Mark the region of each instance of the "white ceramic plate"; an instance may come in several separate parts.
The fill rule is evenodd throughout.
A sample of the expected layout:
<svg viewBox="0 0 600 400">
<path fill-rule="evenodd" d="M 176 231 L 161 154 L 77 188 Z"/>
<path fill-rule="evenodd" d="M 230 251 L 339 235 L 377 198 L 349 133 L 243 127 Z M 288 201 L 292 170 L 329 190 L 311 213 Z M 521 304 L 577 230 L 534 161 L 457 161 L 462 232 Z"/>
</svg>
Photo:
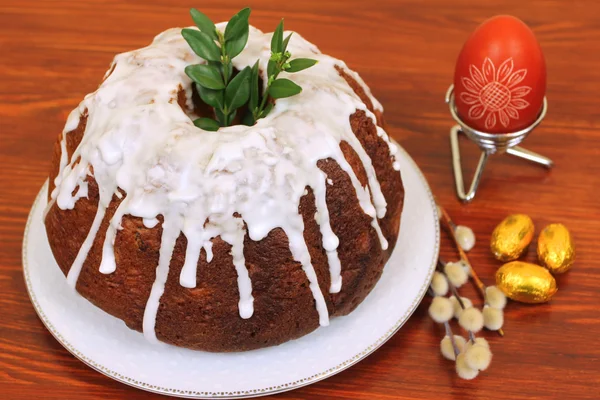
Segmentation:
<svg viewBox="0 0 600 400">
<path fill-rule="evenodd" d="M 404 150 L 400 149 L 399 158 L 406 195 L 398 242 L 379 282 L 362 304 L 350 315 L 333 319 L 329 327 L 321 328 L 306 336 L 279 346 L 244 353 L 216 354 L 188 350 L 166 345 L 152 345 L 139 333 L 131 330 L 121 321 L 100 310 L 69 288 L 52 255 L 42 221 L 42 215 L 46 202 L 47 182 L 34 202 L 26 228 L 23 245 L 23 262 L 25 278 L 31 300 L 41 320 L 58 341 L 75 356 L 91 367 L 108 376 L 131 386 L 158 393 L 190 398 L 238 398 L 260 396 L 289 390 L 310 384 L 336 374 L 366 357 L 391 337 L 408 319 L 424 296 L 434 270 L 439 250 L 439 227 L 435 202 L 423 176 L 414 162 Z"/>
</svg>

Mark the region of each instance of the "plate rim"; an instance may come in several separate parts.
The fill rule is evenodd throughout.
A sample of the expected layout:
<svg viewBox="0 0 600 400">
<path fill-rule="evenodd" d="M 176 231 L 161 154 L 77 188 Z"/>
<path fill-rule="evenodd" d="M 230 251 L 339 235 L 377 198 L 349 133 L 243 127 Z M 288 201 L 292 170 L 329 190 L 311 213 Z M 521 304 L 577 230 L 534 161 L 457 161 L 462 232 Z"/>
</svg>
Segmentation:
<svg viewBox="0 0 600 400">
<path fill-rule="evenodd" d="M 440 225 L 435 222 L 439 220 L 437 205 L 434 196 L 428 183 L 420 168 L 404 148 L 395 143 L 415 170 L 426 191 L 431 203 L 431 208 L 434 214 L 435 246 L 432 259 L 428 268 L 427 277 L 409 308 L 405 313 L 386 333 L 364 349 L 336 366 L 301 379 L 267 388 L 252 389 L 241 391 L 226 391 L 214 392 L 194 391 L 160 387 L 136 380 L 123 375 L 97 363 L 83 354 L 67 341 L 54 327 L 41 308 L 33 291 L 29 273 L 29 265 L 27 253 L 27 241 L 33 217 L 33 210 L 43 195 L 49 181 L 47 179 L 38 193 L 32 205 L 25 228 L 22 245 L 22 255 L 23 273 L 29 298 L 38 316 L 45 327 L 58 342 L 70 353 L 87 366 L 106 376 L 119 382 L 135 388 L 158 394 L 195 399 L 217 398 L 222 399 L 243 399 L 282 393 L 303 387 L 320 381 L 342 372 L 370 355 L 388 341 L 406 322 L 415 311 L 425 295 L 437 263 L 440 247 Z"/>
</svg>

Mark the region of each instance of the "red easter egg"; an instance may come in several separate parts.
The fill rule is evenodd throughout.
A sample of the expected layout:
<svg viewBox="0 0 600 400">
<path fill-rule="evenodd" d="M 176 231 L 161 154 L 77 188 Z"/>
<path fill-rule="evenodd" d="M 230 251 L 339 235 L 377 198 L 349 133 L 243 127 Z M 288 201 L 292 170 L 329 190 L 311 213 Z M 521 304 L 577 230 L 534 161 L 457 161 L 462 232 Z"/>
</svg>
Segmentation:
<svg viewBox="0 0 600 400">
<path fill-rule="evenodd" d="M 541 109 L 546 88 L 546 69 L 544 57 L 540 46 L 530 28 L 520 20 L 512 16 L 500 15 L 487 20 L 476 29 L 464 44 L 457 61 L 454 80 L 454 93 L 456 108 L 459 115 L 466 124 L 474 129 L 488 133 L 509 133 L 523 129 L 531 125 L 537 118 Z"/>
</svg>

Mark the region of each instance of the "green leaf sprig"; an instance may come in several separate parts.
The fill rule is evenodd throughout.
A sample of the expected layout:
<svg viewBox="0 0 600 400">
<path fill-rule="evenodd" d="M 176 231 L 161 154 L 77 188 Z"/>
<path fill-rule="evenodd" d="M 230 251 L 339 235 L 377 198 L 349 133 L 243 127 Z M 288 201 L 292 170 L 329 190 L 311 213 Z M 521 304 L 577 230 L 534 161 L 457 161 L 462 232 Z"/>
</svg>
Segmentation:
<svg viewBox="0 0 600 400">
<path fill-rule="evenodd" d="M 271 42 L 271 55 L 267 67 L 267 85 L 260 104 L 258 102 L 259 83 L 258 74 L 258 61 L 252 69 L 251 89 L 249 103 L 249 115 L 245 118 L 245 122 L 249 125 L 254 124 L 258 119 L 266 116 L 273 109 L 273 103 L 271 100 L 293 96 L 301 92 L 302 88 L 291 80 L 284 78 L 278 78 L 279 74 L 284 71 L 290 73 L 298 72 L 313 66 L 317 61 L 312 59 L 304 58 L 295 59 L 290 61 L 291 54 L 287 49 L 292 33 L 283 39 L 284 24 L 284 20 L 282 19 L 273 34 Z"/>
<path fill-rule="evenodd" d="M 189 11 L 198 29 L 182 29 L 182 35 L 195 53 L 207 61 L 207 64 L 188 65 L 184 70 L 196 85 L 197 90 L 202 101 L 213 108 L 216 119 L 208 118 L 199 118 L 194 121 L 195 126 L 205 130 L 216 131 L 221 127 L 231 125 L 239 109 L 247 104 L 248 110 L 242 121 L 247 125 L 253 125 L 258 119 L 266 116 L 273 109 L 273 100 L 292 96 L 301 92 L 302 88 L 287 78 L 277 78 L 281 72 L 295 73 L 312 66 L 318 61 L 304 58 L 290 60 L 291 55 L 287 48 L 291 35 L 283 39 L 283 18 L 275 31 L 271 43 L 271 55 L 267 68 L 268 79 L 265 91 L 260 96 L 259 61 L 252 67 L 246 67 L 234 76 L 231 60 L 241 53 L 248 41 L 250 8 L 245 8 L 233 16 L 228 23 L 224 33 L 216 29 L 215 24 L 205 15 L 194 8 Z"/>
<path fill-rule="evenodd" d="M 250 67 L 246 68 L 233 77 L 232 59 L 241 53 L 247 42 L 249 34 L 249 24 L 248 20 L 251 10 L 246 7 L 233 16 L 228 23 L 224 33 L 216 29 L 215 25 L 206 15 L 195 9 L 191 9 L 190 13 L 198 30 L 186 28 L 182 30 L 182 35 L 195 53 L 206 60 L 207 64 L 188 65 L 185 69 L 186 74 L 195 82 L 199 95 L 203 102 L 214 108 L 216 120 L 209 118 L 199 118 L 194 121 L 195 125 L 205 130 L 216 131 L 222 126 L 230 125 L 236 114 L 238 108 L 248 101 L 250 89 Z"/>
</svg>

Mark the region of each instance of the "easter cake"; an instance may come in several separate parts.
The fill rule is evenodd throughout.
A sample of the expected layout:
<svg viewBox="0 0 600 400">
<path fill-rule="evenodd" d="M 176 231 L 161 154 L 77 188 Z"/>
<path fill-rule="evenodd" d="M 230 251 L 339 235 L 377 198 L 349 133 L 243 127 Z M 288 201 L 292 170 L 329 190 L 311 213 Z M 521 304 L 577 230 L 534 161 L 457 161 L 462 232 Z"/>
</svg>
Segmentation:
<svg viewBox="0 0 600 400">
<path fill-rule="evenodd" d="M 286 41 L 285 57 L 309 57 L 317 62 L 310 68 L 297 73 L 285 73 L 286 60 L 282 75 L 303 89 L 297 95 L 269 100 L 270 113 L 251 124 L 242 124 L 237 117 L 215 130 L 199 128 L 194 119 L 213 115 L 200 98 L 199 89 L 185 71 L 187 66 L 208 63 L 193 50 L 180 29 L 170 29 L 158 35 L 147 47 L 117 55 L 97 90 L 87 96 L 69 116 L 55 146 L 51 167 L 45 225 L 52 252 L 69 285 L 92 303 L 152 340 L 192 349 L 219 352 L 243 351 L 280 344 L 304 335 L 355 309 L 375 286 L 394 247 L 399 231 L 404 194 L 394 146 L 384 131 L 382 108 L 359 76 L 339 60 L 320 52 L 315 46 L 296 33 Z M 233 76 L 255 65 L 262 86 L 268 85 L 274 35 L 249 26 L 246 46 L 231 62 Z M 226 36 L 226 24 L 216 24 L 216 35 Z"/>
</svg>

